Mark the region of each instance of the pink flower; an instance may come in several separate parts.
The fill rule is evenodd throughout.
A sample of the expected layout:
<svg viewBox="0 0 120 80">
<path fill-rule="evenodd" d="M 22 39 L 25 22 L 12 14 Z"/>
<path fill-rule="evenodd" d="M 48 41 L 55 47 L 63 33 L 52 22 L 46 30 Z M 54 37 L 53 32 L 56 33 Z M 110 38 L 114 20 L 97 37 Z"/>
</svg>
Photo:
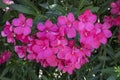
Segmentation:
<svg viewBox="0 0 120 80">
<path fill-rule="evenodd" d="M 111 31 L 108 29 L 112 26 L 110 24 L 106 23 L 102 24 L 100 23 L 96 23 L 95 28 L 96 26 L 96 36 L 97 40 L 104 44 L 106 44 L 107 40 L 108 37 L 109 39 L 112 35 Z"/>
<path fill-rule="evenodd" d="M 32 47 L 32 49 L 36 54 L 37 52 L 37 58 L 40 59 L 44 59 L 52 55 L 53 55 L 53 51 L 52 50 L 49 46 L 49 41 L 47 40 L 36 40 L 36 45 L 35 43 Z"/>
<path fill-rule="evenodd" d="M 8 60 L 11 56 L 11 52 L 10 51 L 7 51 L 3 52 L 0 56 L 0 64 L 2 64 L 7 61 L 8 61 Z"/>
<path fill-rule="evenodd" d="M 2 31 L 1 32 L 2 37 L 7 37 L 7 42 L 10 43 L 15 43 L 15 38 L 14 40 L 15 35 L 13 31 L 13 26 L 7 21 L 5 25 L 4 26 L 4 30 Z"/>
<path fill-rule="evenodd" d="M 14 4 L 14 1 L 10 0 L 2 0 L 3 3 L 9 5 Z"/>
<path fill-rule="evenodd" d="M 19 57 L 19 58 L 23 58 L 26 59 L 26 46 L 15 46 L 14 50 L 15 48 L 15 51 Z"/>
<path fill-rule="evenodd" d="M 84 64 L 88 62 L 88 58 L 90 57 L 93 50 L 99 48 L 100 45 L 102 44 L 106 44 L 108 37 L 109 39 L 112 35 L 111 31 L 109 30 L 113 24 L 115 24 L 119 25 L 119 17 L 115 19 L 112 17 L 106 17 L 104 20 L 104 24 L 98 23 L 96 23 L 97 18 L 98 17 L 89 10 L 86 10 L 83 14 L 79 15 L 78 20 L 75 19 L 73 13 L 70 13 L 66 16 L 59 16 L 57 21 L 57 25 L 52 23 L 50 20 L 46 20 L 45 23 L 39 22 L 37 25 L 37 30 L 39 31 L 32 35 L 30 35 L 31 31 L 32 23 L 32 19 L 30 18 L 26 19 L 26 18 L 23 14 L 19 14 L 19 17 L 12 20 L 12 25 L 8 22 L 7 21 L 4 29 L 1 33 L 3 37 L 7 37 L 9 39 L 9 43 L 11 39 L 11 41 L 14 41 L 14 37 L 15 37 L 15 39 L 20 41 L 22 42 L 22 46 L 18 45 L 15 45 L 14 48 L 15 51 L 19 57 L 20 58 L 24 58 L 25 61 L 27 59 L 31 61 L 35 60 L 38 64 L 39 63 L 44 67 L 48 67 L 48 66 L 52 67 L 56 67 L 64 73 L 67 72 L 70 74 L 72 74 L 75 69 L 80 69 Z M 0 61 L 1 62 L 2 62 L 2 58 Z M 113 22 L 114 20 L 114 23 L 110 23 Z M 112 20 L 107 20 L 110 19 Z"/>
<path fill-rule="evenodd" d="M 60 59 L 65 59 L 67 54 L 70 54 L 71 52 L 71 48 L 67 46 L 63 46 L 59 47 L 59 52 L 57 53 L 57 57 Z M 66 54 L 66 52 L 67 52 L 67 53 Z"/>
<path fill-rule="evenodd" d="M 30 36 L 18 35 L 16 36 L 16 40 L 20 40 L 23 44 L 26 44 L 30 42 L 31 37 Z"/>
<path fill-rule="evenodd" d="M 48 64 L 52 67 L 56 67 L 58 63 L 58 61 L 55 55 L 51 55 L 53 56 L 49 56 L 46 60 Z"/>
<path fill-rule="evenodd" d="M 33 53 L 29 53 L 27 57 L 30 61 L 31 61 L 35 59 L 36 59 L 36 55 Z"/>
<path fill-rule="evenodd" d="M 78 17 L 79 21 L 78 26 L 78 30 L 81 31 L 84 29 L 88 31 L 91 31 L 94 27 L 94 23 L 95 23 L 97 19 L 96 15 L 91 12 L 90 10 L 86 10 L 83 14 Z"/>
<path fill-rule="evenodd" d="M 16 18 L 12 20 L 12 23 L 14 27 L 15 25 L 14 32 L 14 33 L 18 35 L 22 35 L 26 36 L 30 34 L 31 32 L 31 28 L 33 23 L 31 22 L 33 22 L 31 18 L 26 19 L 24 15 L 23 14 L 19 14 L 19 18 Z"/>
<path fill-rule="evenodd" d="M 103 20 L 105 23 L 109 23 L 111 26 L 116 25 L 116 21 L 115 18 L 114 18 L 111 16 L 105 16 Z"/>
<path fill-rule="evenodd" d="M 58 21 L 59 31 L 61 36 L 65 36 L 67 33 L 67 37 L 70 38 L 74 38 L 76 35 L 76 31 L 75 26 L 76 28 L 77 22 L 75 20 L 74 15 L 71 13 L 70 13 L 66 16 L 60 16 L 58 17 Z"/>
<path fill-rule="evenodd" d="M 37 25 L 37 29 L 41 32 L 39 32 L 36 34 L 38 38 L 44 38 L 42 39 L 47 38 L 50 40 L 55 40 L 55 39 L 58 34 L 58 28 L 56 24 L 54 24 L 49 20 L 48 19 L 45 23 L 45 24 L 40 23 Z"/>
<path fill-rule="evenodd" d="M 120 15 L 120 0 L 115 1 L 117 2 L 112 2 L 111 5 L 112 10 L 111 8 L 111 14 L 113 14 Z"/>
</svg>

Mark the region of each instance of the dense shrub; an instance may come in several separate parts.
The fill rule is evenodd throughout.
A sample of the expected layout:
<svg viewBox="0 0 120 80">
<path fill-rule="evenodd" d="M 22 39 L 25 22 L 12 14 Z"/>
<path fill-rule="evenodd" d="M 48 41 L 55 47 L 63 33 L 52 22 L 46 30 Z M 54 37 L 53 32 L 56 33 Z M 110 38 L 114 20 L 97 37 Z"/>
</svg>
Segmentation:
<svg viewBox="0 0 120 80">
<path fill-rule="evenodd" d="M 120 27 L 119 29 L 120 23 L 120 0 L 62 0 L 7 0 L 0 0 L 0 32 L 1 30 L 0 42 L 1 46 L 0 47 L 0 80 L 120 80 L 120 64 L 119 60 L 120 56 Z"/>
</svg>

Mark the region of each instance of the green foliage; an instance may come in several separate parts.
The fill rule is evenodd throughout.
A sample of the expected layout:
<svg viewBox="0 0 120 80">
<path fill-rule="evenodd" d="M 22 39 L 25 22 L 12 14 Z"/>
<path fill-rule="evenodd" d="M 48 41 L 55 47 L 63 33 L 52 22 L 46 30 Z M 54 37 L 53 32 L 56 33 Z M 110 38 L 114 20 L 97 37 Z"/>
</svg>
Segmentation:
<svg viewBox="0 0 120 80">
<path fill-rule="evenodd" d="M 99 49 L 94 51 L 89 59 L 90 61 L 85 65 L 80 68 L 82 69 L 77 70 L 76 69 L 72 75 L 70 75 L 66 73 L 62 73 L 56 69 L 54 68 L 44 68 L 40 66 L 42 65 L 35 63 L 37 62 L 31 62 L 19 59 L 18 58 L 13 50 L 10 45 L 7 45 L 6 40 L 0 37 L 0 52 L 5 51 L 3 50 L 9 49 L 13 52 L 12 54 L 14 55 L 8 62 L 3 64 L 4 65 L 0 65 L 0 80 L 120 80 L 120 60 L 119 62 L 120 56 L 120 44 L 117 39 L 116 35 L 118 32 L 118 27 L 117 29 L 116 27 L 111 29 L 113 33 L 113 34 L 112 38 L 109 39 L 108 44 L 104 45 L 102 45 Z M 45 21 L 47 18 L 53 20 L 51 21 L 56 22 L 56 18 L 60 15 L 65 15 L 69 12 L 73 12 L 74 13 L 76 17 L 80 14 L 87 9 L 91 9 L 92 11 L 93 12 L 99 15 L 99 17 L 98 17 L 102 23 L 101 19 L 105 16 L 103 15 L 109 15 L 109 11 L 108 8 L 110 7 L 110 3 L 115 0 L 112 0 L 66 0 L 13 0 L 18 4 L 9 5 L 11 6 L 5 5 L 3 4 L 1 0 L 0 1 L 0 30 L 4 29 L 3 28 L 3 26 L 6 20 L 10 20 L 15 17 L 16 17 L 18 13 L 24 13 L 27 17 L 31 16 L 34 20 L 34 27 L 39 21 Z M 2 11 L 4 10 L 1 10 L 8 6 L 9 8 L 10 6 L 10 10 L 6 12 Z M 32 29 L 34 30 L 35 27 Z"/>
</svg>

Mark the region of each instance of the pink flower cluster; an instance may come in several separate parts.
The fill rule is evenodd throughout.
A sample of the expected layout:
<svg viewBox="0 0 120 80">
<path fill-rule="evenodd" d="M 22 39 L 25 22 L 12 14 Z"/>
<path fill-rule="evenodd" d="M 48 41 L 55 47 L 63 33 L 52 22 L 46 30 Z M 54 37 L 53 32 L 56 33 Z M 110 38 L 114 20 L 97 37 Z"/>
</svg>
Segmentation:
<svg viewBox="0 0 120 80">
<path fill-rule="evenodd" d="M 7 60 L 8 62 L 8 60 L 11 56 L 11 52 L 10 51 L 7 51 L 3 52 L 0 56 L 0 65 L 6 62 Z"/>
<path fill-rule="evenodd" d="M 7 37 L 7 41 L 8 43 L 12 43 L 16 44 L 16 43 L 15 39 L 19 40 L 23 43 L 28 43 L 29 41 L 29 35 L 31 32 L 31 28 L 33 23 L 31 22 L 33 22 L 31 18 L 26 19 L 24 15 L 23 14 L 19 14 L 19 17 L 12 20 L 12 24 L 11 24 L 7 21 L 5 25 L 4 24 L 4 29 L 5 30 L 1 31 L 1 35 L 4 37 Z"/>
<path fill-rule="evenodd" d="M 111 11 L 110 9 L 111 15 L 110 16 L 106 16 L 104 19 L 104 22 L 108 22 L 108 23 L 112 25 L 110 26 L 118 26 L 119 30 L 118 35 L 119 42 L 120 40 L 120 0 L 115 1 L 117 2 L 112 2 L 111 5 Z M 114 17 L 115 14 L 116 17 Z"/>
<path fill-rule="evenodd" d="M 112 2 L 111 5 L 111 14 L 115 14 L 120 15 L 120 0 L 115 1 L 117 2 Z"/>
<path fill-rule="evenodd" d="M 111 8 L 110 13 L 111 11 L 111 16 L 106 16 L 104 20 L 105 22 L 109 22 L 111 25 L 120 26 L 120 0 L 115 1 L 117 2 L 112 2 L 111 4 Z M 114 14 L 116 17 L 113 17 Z"/>
<path fill-rule="evenodd" d="M 31 34 L 32 23 L 32 19 L 30 18 L 26 19 L 24 15 L 23 14 L 19 14 L 19 17 L 12 20 L 12 24 L 11 24 L 8 22 L 7 21 L 4 27 L 4 30 L 1 32 L 3 37 L 7 37 L 7 41 L 10 43 L 14 43 L 15 47 L 14 48 L 15 52 L 18 54 L 19 58 L 24 58 L 24 60 L 28 59 L 28 60 L 32 61 L 34 60 L 39 63 L 44 67 L 49 67 L 47 66 L 56 67 L 65 73 L 66 72 L 70 73 L 71 75 L 74 69 L 78 69 L 83 65 L 89 61 L 88 58 L 89 57 L 91 56 L 91 52 L 95 49 L 99 48 L 101 44 L 105 44 L 107 43 L 107 39 L 111 37 L 112 35 L 111 31 L 108 29 L 112 26 L 108 23 L 110 22 L 106 22 L 102 24 L 98 22 L 96 22 L 98 17 L 89 10 L 86 10 L 85 12 L 78 16 L 78 20 L 77 18 L 76 20 L 72 12 L 65 16 L 59 16 L 57 20 L 57 24 L 52 23 L 50 20 L 46 20 L 45 23 L 39 22 L 36 28 L 38 30 L 35 34 Z M 17 40 L 21 41 L 22 43 L 22 45 L 17 45 Z"/>
</svg>

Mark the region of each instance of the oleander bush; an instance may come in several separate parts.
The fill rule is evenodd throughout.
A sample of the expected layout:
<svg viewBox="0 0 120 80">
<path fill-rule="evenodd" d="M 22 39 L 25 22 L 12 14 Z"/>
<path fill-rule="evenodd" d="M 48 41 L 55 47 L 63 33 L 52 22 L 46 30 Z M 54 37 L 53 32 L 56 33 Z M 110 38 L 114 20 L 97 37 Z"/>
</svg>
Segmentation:
<svg viewBox="0 0 120 80">
<path fill-rule="evenodd" d="M 120 56 L 120 0 L 0 0 L 0 80 L 120 80 L 120 60 L 119 62 Z"/>
</svg>

